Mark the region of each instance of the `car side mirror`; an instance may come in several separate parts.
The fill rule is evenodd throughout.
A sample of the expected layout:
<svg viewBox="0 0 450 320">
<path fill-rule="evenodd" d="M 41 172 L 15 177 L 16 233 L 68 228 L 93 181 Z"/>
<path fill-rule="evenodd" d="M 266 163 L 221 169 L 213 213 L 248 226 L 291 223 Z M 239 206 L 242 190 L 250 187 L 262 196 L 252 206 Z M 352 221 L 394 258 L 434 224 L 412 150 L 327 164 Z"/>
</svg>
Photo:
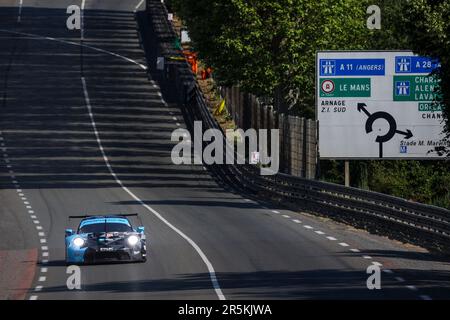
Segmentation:
<svg viewBox="0 0 450 320">
<path fill-rule="evenodd" d="M 137 232 L 143 234 L 145 230 L 145 227 L 142 226 L 137 228 Z"/>
<path fill-rule="evenodd" d="M 66 229 L 65 232 L 66 237 L 72 236 L 74 233 L 75 232 L 71 229 Z"/>
</svg>

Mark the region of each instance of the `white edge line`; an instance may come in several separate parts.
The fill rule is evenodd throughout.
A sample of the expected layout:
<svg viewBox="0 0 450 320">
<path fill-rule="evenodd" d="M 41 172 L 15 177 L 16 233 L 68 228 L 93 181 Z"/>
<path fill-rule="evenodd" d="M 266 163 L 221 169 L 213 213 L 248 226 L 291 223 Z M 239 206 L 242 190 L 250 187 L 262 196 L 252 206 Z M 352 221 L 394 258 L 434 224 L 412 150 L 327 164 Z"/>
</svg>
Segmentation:
<svg viewBox="0 0 450 320">
<path fill-rule="evenodd" d="M 144 0 L 141 0 L 135 8 L 134 13 L 136 13 L 140 7 L 141 7 L 144 2 Z"/>
<path fill-rule="evenodd" d="M 21 17 L 23 5 L 23 0 L 20 0 L 19 5 L 19 9 L 17 21 L 19 24 L 21 21 Z"/>
<path fill-rule="evenodd" d="M 180 230 L 168 221 L 155 210 L 153 208 L 146 204 L 125 186 L 113 170 L 110 164 L 103 147 L 92 111 L 92 108 L 86 85 L 86 81 L 84 77 L 81 77 L 82 84 L 89 115 L 95 136 L 101 153 L 109 171 L 119 186 L 134 199 L 174 231 L 189 243 L 197 252 L 207 267 L 213 287 L 217 295 L 220 300 L 226 300 L 218 282 L 215 271 L 211 263 L 199 246 L 190 238 Z"/>
<path fill-rule="evenodd" d="M 146 66 L 134 60 L 116 53 L 99 48 L 84 44 L 77 43 L 60 39 L 51 37 L 47 37 L 39 35 L 27 33 L 13 31 L 2 29 L 0 29 L 0 32 L 2 32 L 19 35 L 31 37 L 36 38 L 43 40 L 49 40 L 71 45 L 80 46 L 99 52 L 114 56 L 134 64 L 138 66 L 144 70 L 148 70 Z"/>
</svg>

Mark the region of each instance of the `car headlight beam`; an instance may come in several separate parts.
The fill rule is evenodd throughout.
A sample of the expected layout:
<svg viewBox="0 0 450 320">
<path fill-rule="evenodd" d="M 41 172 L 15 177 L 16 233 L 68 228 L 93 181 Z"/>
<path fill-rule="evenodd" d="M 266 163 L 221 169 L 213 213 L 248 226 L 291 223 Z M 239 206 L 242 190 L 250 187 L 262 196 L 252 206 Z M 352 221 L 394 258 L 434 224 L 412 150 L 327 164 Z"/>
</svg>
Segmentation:
<svg viewBox="0 0 450 320">
<path fill-rule="evenodd" d="M 139 240 L 139 239 L 136 235 L 132 235 L 127 238 L 127 241 L 130 246 L 134 246 L 138 244 Z"/>
<path fill-rule="evenodd" d="M 73 240 L 73 244 L 77 247 L 81 248 L 85 243 L 85 240 L 79 237 L 78 237 Z"/>
</svg>

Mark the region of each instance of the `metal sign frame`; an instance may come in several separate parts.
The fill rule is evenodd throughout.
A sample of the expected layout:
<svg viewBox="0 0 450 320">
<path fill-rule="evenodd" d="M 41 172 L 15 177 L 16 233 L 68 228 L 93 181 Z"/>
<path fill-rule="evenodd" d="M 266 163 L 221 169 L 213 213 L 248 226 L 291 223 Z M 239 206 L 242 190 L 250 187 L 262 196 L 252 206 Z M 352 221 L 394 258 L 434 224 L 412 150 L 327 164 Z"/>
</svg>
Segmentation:
<svg viewBox="0 0 450 320">
<path fill-rule="evenodd" d="M 320 142 L 321 138 L 319 132 L 320 132 L 319 109 L 319 97 L 320 77 L 318 68 L 319 56 L 320 53 L 340 53 L 338 54 L 347 53 L 401 53 L 410 54 L 414 52 L 411 50 L 317 50 L 315 54 L 315 78 L 314 82 L 315 96 L 315 114 L 318 125 L 317 133 L 318 137 L 318 141 L 317 145 L 318 151 L 318 160 L 347 160 L 363 161 L 368 160 L 373 161 L 396 160 L 408 160 L 415 161 L 413 160 L 440 161 L 446 160 L 446 157 L 403 157 L 385 157 L 381 158 L 371 157 L 321 157 Z"/>
</svg>

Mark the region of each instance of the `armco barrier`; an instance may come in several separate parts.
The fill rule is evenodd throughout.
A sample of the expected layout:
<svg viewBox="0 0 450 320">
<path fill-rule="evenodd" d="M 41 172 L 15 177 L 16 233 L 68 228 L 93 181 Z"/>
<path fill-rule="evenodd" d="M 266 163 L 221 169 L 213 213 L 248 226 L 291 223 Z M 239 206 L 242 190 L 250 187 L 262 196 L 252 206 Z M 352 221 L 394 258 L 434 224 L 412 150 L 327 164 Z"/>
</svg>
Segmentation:
<svg viewBox="0 0 450 320">
<path fill-rule="evenodd" d="M 450 253 L 450 211 L 445 209 L 412 202 L 399 198 L 387 195 L 314 180 L 310 180 L 283 174 L 279 174 L 272 176 L 261 176 L 257 167 L 250 165 L 213 165 L 208 168 L 221 183 L 226 184 L 241 193 L 250 193 L 279 203 L 283 205 L 325 216 L 376 232 L 406 242 L 417 244 L 441 252 Z M 176 87 L 179 101 L 182 106 L 187 125 L 192 129 L 193 121 L 202 121 L 203 129 L 221 129 L 211 113 L 199 88 L 187 62 L 183 61 L 178 61 L 166 64 L 165 81 Z M 147 0 L 148 19 L 155 34 L 143 41 L 151 41 L 151 46 L 155 46 L 159 55 L 172 56 L 176 54 L 171 48 L 176 36 L 169 22 L 162 20 L 167 19 L 167 9 L 159 0 Z M 152 62 L 156 65 L 156 56 Z"/>
</svg>

